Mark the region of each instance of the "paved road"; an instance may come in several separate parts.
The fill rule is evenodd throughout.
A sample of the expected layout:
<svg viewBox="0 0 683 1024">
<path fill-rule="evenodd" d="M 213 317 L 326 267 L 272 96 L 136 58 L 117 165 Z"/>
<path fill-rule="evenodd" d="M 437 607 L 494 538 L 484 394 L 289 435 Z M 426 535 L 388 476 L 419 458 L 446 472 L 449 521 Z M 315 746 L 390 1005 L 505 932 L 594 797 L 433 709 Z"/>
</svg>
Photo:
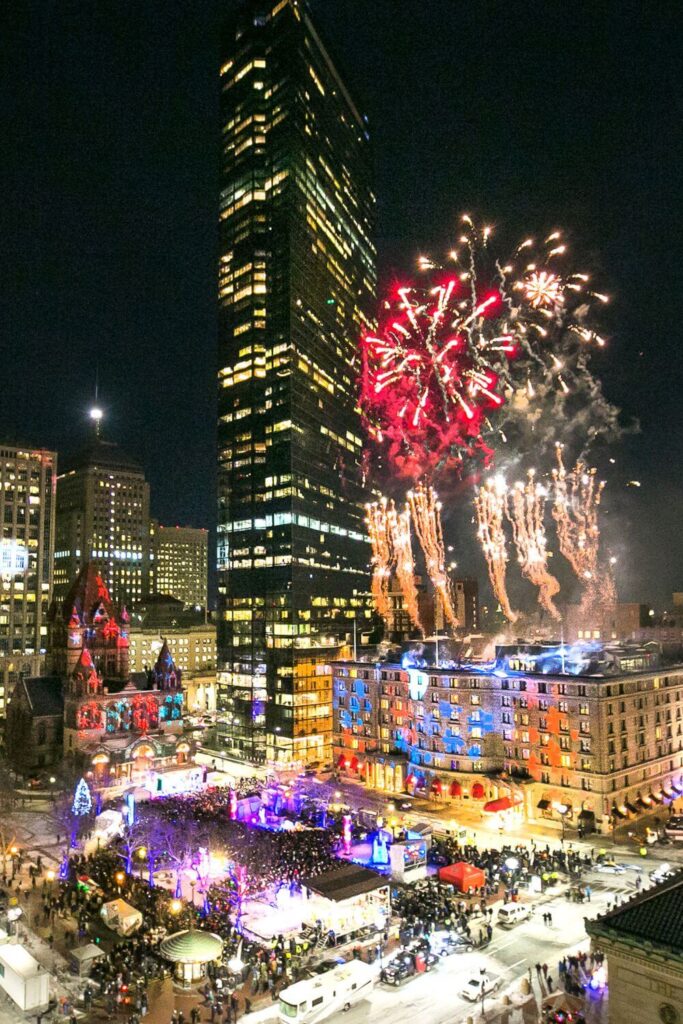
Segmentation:
<svg viewBox="0 0 683 1024">
<path fill-rule="evenodd" d="M 632 869 L 621 875 L 608 875 L 593 871 L 586 873 L 584 880 L 592 886 L 591 903 L 577 904 L 565 899 L 566 886 L 558 887 L 558 893 L 536 901 L 533 917 L 509 930 L 495 926 L 493 941 L 484 951 L 446 957 L 433 972 L 414 978 L 397 989 L 377 985 L 370 998 L 345 1012 L 328 1018 L 332 1024 L 412 1024 L 461 1024 L 470 1015 L 476 1016 L 476 1009 L 458 993 L 469 976 L 478 974 L 482 968 L 502 981 L 498 995 L 520 992 L 520 981 L 526 976 L 532 982 L 532 992 L 539 1003 L 548 990 L 542 987 L 535 968 L 536 964 L 548 964 L 555 988 L 558 983 L 558 962 L 563 956 L 588 947 L 583 918 L 597 915 L 617 898 L 625 900 L 635 893 L 636 870 Z M 269 1009 L 259 1014 L 259 1020 L 269 1024 L 277 1019 L 276 1009 Z M 544 912 L 552 913 L 552 925 L 545 925 L 541 919 Z M 593 1020 L 600 1020 L 600 1007 L 595 1005 Z M 640 866 L 637 858 L 627 858 L 633 868 Z M 490 999 L 486 1004 L 492 1008 L 496 1000 Z"/>
</svg>

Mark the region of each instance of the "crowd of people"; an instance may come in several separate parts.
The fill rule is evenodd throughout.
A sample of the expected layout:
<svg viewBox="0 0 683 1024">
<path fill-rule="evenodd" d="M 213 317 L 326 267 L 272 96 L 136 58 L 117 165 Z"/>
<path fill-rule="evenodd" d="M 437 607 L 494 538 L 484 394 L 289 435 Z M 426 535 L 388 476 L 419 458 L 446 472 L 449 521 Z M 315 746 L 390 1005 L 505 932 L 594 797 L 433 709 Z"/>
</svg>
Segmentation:
<svg viewBox="0 0 683 1024">
<path fill-rule="evenodd" d="M 249 940 L 243 933 L 242 902 L 267 891 L 271 900 L 282 885 L 299 890 L 304 881 L 338 865 L 339 830 L 338 826 L 269 830 L 257 816 L 247 823 L 235 818 L 235 799 L 253 796 L 257 780 L 244 780 L 240 792 L 216 789 L 154 801 L 137 807 L 138 819 L 118 844 L 89 855 L 75 854 L 68 860 L 66 878 L 42 890 L 43 922 L 51 928 L 57 916 L 64 921 L 67 948 L 80 940 L 102 942 L 108 954 L 93 966 L 93 987 L 86 991 L 86 1004 L 98 996 L 108 1014 L 123 1010 L 137 1024 L 147 1010 L 147 988 L 152 979 L 167 977 L 173 967 L 160 956 L 159 943 L 170 933 L 195 926 L 220 936 L 223 942 L 222 962 L 209 965 L 203 996 L 212 1024 L 234 1021 L 258 999 L 275 998 L 280 990 L 305 974 L 312 952 L 324 945 L 315 935 L 281 936 L 267 944 Z M 464 894 L 433 877 L 392 889 L 392 910 L 399 922 L 399 940 L 403 946 L 443 929 L 458 933 L 480 949 L 493 938 L 494 900 L 512 900 L 533 875 L 549 886 L 561 874 L 577 887 L 583 870 L 591 866 L 595 854 L 582 854 L 569 847 L 551 850 L 550 845 L 506 845 L 499 849 L 481 849 L 450 836 L 434 838 L 430 856 L 438 865 L 464 861 L 484 871 L 484 884 Z M 197 891 L 190 900 L 174 898 L 181 892 L 167 876 L 163 886 L 155 883 L 155 873 L 170 869 L 177 879 L 196 865 L 196 854 L 202 846 L 223 856 L 227 868 L 222 878 L 202 879 L 197 868 Z M 142 925 L 133 937 L 116 941 L 100 919 L 102 905 L 119 895 L 142 913 Z M 572 958 L 560 963 L 560 983 L 573 995 L 585 981 L 586 964 Z M 130 853 L 135 844 L 149 862 L 147 871 Z M 178 1019 L 170 1024 L 199 1024 Z M 139 863 L 139 878 L 130 866 Z"/>
</svg>

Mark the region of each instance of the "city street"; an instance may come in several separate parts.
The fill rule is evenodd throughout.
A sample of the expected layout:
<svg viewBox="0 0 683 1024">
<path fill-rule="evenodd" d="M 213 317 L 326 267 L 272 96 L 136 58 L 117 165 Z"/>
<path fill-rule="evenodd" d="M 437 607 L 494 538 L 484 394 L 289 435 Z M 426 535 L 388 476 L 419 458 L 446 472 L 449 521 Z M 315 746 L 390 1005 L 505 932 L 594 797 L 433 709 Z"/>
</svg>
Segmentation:
<svg viewBox="0 0 683 1024">
<path fill-rule="evenodd" d="M 460 995 L 460 990 L 469 977 L 479 975 L 481 968 L 501 983 L 496 997 L 486 998 L 487 1020 L 497 1021 L 503 995 L 519 992 L 522 979 L 529 978 L 534 999 L 527 1006 L 530 1020 L 536 1020 L 534 1013 L 549 990 L 535 969 L 536 964 L 547 964 L 554 990 L 558 988 L 558 962 L 564 956 L 590 948 L 584 927 L 584 917 L 597 915 L 617 898 L 624 900 L 635 894 L 635 871 L 629 870 L 626 874 L 614 876 L 592 871 L 585 874 L 584 880 L 591 885 L 593 895 L 590 903 L 579 904 L 570 902 L 563 896 L 567 886 L 559 886 L 557 895 L 542 897 L 534 902 L 535 912 L 531 919 L 507 930 L 496 925 L 492 944 L 485 951 L 444 958 L 432 972 L 412 978 L 398 988 L 378 984 L 369 999 L 329 1018 L 352 1024 L 408 1024 L 458 1024 L 471 1015 L 477 1019 L 482 1005 L 475 1006 Z M 602 1001 L 597 998 L 591 1003 L 589 1020 L 595 1024 L 603 1019 L 601 1015 Z M 260 1011 L 258 1019 L 265 1023 L 277 1020 L 277 1009 Z M 552 926 L 544 925 L 540 916 L 545 912 L 552 913 Z"/>
</svg>

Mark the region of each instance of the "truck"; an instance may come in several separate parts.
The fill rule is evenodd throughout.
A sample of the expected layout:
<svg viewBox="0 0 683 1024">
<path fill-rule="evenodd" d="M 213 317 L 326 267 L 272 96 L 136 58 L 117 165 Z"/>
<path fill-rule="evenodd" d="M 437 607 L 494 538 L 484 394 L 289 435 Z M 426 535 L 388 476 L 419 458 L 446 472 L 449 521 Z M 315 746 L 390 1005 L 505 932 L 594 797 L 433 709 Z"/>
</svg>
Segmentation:
<svg viewBox="0 0 683 1024">
<path fill-rule="evenodd" d="M 356 1003 L 368 997 L 376 981 L 377 971 L 373 966 L 358 960 L 351 960 L 317 976 L 294 983 L 281 991 L 279 999 L 279 1021 L 283 1024 L 316 1024 L 339 1011 L 347 1011 Z"/>
</svg>

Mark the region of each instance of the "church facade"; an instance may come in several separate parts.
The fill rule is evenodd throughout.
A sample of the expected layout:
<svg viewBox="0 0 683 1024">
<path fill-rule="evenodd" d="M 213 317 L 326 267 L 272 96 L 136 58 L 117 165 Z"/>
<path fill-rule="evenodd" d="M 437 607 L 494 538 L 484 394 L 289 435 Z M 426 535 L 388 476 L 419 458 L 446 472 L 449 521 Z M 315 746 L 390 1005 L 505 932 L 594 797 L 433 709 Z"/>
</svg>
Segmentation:
<svg viewBox="0 0 683 1024">
<path fill-rule="evenodd" d="M 62 756 L 72 762 L 97 787 L 136 784 L 144 787 L 148 775 L 189 761 L 190 743 L 182 739 L 184 708 L 182 676 L 164 642 L 151 672 L 129 673 L 129 617 L 126 609 L 114 606 L 104 582 L 90 563 L 85 565 L 64 599 L 54 605 L 51 615 L 47 677 L 23 680 L 16 690 L 7 714 L 6 740 L 8 755 L 19 771 L 34 771 L 57 763 Z M 40 740 L 49 735 L 48 750 Z"/>
</svg>

